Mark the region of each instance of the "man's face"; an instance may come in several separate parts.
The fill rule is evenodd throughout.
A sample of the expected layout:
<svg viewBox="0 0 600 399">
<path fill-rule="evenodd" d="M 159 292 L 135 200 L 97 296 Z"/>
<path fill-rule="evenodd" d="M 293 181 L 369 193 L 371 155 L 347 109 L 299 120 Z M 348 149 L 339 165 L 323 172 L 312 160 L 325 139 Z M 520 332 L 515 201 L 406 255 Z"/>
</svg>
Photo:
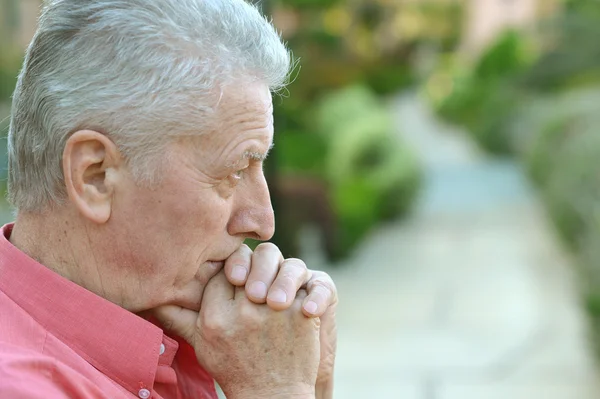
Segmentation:
<svg viewBox="0 0 600 399">
<path fill-rule="evenodd" d="M 199 308 L 204 286 L 222 267 L 222 262 L 240 246 L 245 238 L 269 240 L 274 233 L 274 219 L 262 162 L 272 144 L 273 134 L 272 102 L 270 92 L 265 85 L 256 83 L 245 86 L 227 87 L 218 107 L 218 123 L 215 131 L 202 135 L 187 137 L 174 142 L 169 148 L 163 181 L 157 188 L 147 189 L 128 184 L 115 199 L 109 225 L 114 234 L 109 244 L 116 258 L 109 263 L 119 265 L 114 274 L 120 276 L 118 283 L 123 300 L 121 305 L 133 311 L 139 311 L 170 303 L 194 309 Z"/>
</svg>

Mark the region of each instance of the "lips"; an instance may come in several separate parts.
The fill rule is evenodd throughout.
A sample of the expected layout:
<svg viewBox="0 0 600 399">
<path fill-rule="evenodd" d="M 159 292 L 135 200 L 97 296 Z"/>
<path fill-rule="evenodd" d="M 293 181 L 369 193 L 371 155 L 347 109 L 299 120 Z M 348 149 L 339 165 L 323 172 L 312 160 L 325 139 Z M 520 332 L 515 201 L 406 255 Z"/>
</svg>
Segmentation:
<svg viewBox="0 0 600 399">
<path fill-rule="evenodd" d="M 199 271 L 206 278 L 208 279 L 203 283 L 207 283 L 209 279 L 216 275 L 224 268 L 225 262 L 231 256 L 239 249 L 240 244 L 231 251 L 227 252 L 225 256 L 219 255 L 218 260 L 210 259 L 203 263 L 204 267 L 201 267 Z"/>
</svg>

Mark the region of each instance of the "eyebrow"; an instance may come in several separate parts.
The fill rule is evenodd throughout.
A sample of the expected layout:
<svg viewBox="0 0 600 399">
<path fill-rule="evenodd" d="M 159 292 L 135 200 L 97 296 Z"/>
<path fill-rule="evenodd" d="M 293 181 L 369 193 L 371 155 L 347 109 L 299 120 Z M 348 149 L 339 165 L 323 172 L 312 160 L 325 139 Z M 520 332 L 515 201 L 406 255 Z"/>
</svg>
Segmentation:
<svg viewBox="0 0 600 399">
<path fill-rule="evenodd" d="M 245 151 L 242 156 L 242 159 L 250 159 L 256 161 L 263 161 L 267 158 L 270 151 L 274 146 L 273 142 L 269 147 L 267 151 L 264 153 L 253 151 Z"/>
<path fill-rule="evenodd" d="M 258 151 L 254 151 L 250 150 L 244 152 L 242 155 L 238 160 L 227 165 L 227 167 L 234 167 L 239 164 L 239 163 L 245 159 L 248 159 L 259 162 L 263 162 L 267 158 L 270 151 L 274 146 L 273 142 L 269 147 L 267 151 L 264 153 Z"/>
</svg>

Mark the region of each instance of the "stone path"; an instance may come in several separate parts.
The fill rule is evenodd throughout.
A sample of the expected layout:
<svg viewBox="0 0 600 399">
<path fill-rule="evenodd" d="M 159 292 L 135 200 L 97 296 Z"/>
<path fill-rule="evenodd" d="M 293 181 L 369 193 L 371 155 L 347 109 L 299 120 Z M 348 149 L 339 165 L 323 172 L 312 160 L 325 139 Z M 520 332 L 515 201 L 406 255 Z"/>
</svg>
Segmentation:
<svg viewBox="0 0 600 399">
<path fill-rule="evenodd" d="M 352 258 L 339 268 L 329 269 L 337 283 L 341 298 L 339 310 L 339 344 L 336 377 L 336 399 L 590 399 L 600 397 L 595 371 L 586 344 L 584 320 L 578 306 L 569 266 L 570 261 L 562 250 L 534 193 L 519 167 L 511 161 L 490 159 L 481 154 L 461 133 L 437 123 L 415 94 L 398 97 L 392 104 L 400 134 L 418 153 L 426 169 L 425 186 L 413 216 L 406 221 L 382 227 L 368 238 Z M 319 256 L 307 256 L 310 265 L 319 267 Z"/>
</svg>

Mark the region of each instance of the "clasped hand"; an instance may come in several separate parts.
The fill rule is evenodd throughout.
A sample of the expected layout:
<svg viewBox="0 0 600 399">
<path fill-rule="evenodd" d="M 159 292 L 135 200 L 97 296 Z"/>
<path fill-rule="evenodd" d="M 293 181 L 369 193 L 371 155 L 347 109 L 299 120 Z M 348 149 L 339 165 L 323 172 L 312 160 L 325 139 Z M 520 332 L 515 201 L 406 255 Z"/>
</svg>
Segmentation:
<svg viewBox="0 0 600 399">
<path fill-rule="evenodd" d="M 335 310 L 338 300 L 336 287 L 328 274 L 309 270 L 301 259 L 284 259 L 278 248 L 269 242 L 258 246 L 254 252 L 244 244 L 225 261 L 224 270 L 210 280 L 205 289 L 199 312 L 174 306 L 159 307 L 155 313 L 157 318 L 194 347 L 199 362 L 221 386 L 228 398 L 274 398 L 301 397 L 325 399 L 331 395 L 336 344 Z"/>
</svg>

